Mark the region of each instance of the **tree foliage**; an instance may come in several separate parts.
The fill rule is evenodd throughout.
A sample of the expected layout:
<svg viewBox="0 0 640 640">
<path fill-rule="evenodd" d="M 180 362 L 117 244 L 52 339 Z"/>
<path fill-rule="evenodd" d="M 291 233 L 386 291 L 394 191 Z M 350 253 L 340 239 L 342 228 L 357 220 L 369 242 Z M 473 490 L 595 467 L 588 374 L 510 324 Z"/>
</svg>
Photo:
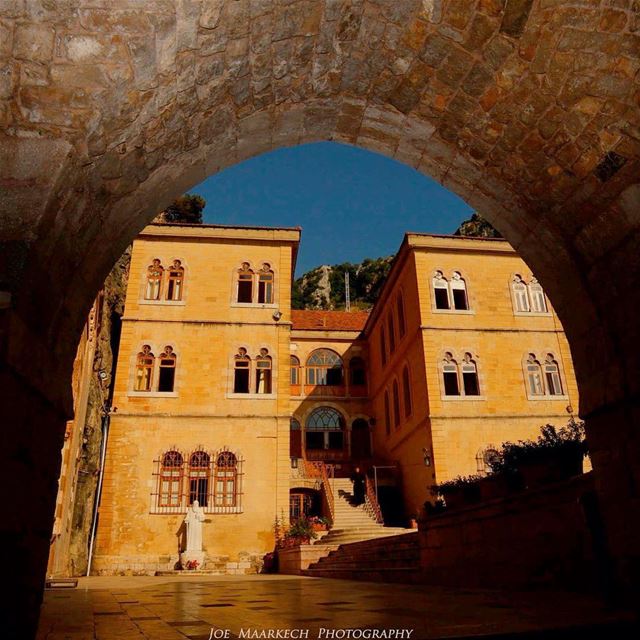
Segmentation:
<svg viewBox="0 0 640 640">
<path fill-rule="evenodd" d="M 186 194 L 175 199 L 173 203 L 157 216 L 156 222 L 203 224 L 203 211 L 206 205 L 206 201 L 200 195 Z"/>
</svg>

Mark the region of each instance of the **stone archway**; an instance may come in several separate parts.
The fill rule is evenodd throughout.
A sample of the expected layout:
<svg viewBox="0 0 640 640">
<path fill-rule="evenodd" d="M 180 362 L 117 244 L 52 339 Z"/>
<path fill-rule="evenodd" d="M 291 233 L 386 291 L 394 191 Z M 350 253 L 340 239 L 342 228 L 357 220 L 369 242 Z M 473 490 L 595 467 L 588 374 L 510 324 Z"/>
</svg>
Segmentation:
<svg viewBox="0 0 640 640">
<path fill-rule="evenodd" d="M 3 449 L 18 490 L 13 519 L 5 523 L 12 559 L 6 566 L 25 577 L 14 591 L 23 604 L 11 604 L 12 615 L 34 621 L 45 563 L 63 423 L 69 409 L 68 378 L 79 328 L 100 283 L 131 238 L 172 198 L 218 170 L 269 149 L 316 140 L 336 140 L 385 153 L 430 175 L 461 196 L 498 227 L 535 271 L 561 317 L 572 349 L 611 545 L 626 584 L 638 583 L 638 522 L 628 515 L 638 512 L 639 328 L 633 320 L 640 298 L 637 285 L 640 215 L 638 74 L 640 55 L 638 12 L 585 1 L 570 4 L 546 0 L 285 0 L 71 0 L 54 2 L 4 2 L 0 22 L 0 248 L 0 345 L 2 393 L 7 395 Z"/>
</svg>

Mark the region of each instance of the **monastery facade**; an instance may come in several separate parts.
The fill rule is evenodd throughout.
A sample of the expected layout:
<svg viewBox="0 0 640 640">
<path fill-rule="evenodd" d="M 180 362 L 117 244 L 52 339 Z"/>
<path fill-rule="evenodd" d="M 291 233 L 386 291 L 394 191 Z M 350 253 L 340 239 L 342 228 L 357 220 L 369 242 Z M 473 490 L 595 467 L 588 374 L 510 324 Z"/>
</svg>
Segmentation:
<svg viewBox="0 0 640 640">
<path fill-rule="evenodd" d="M 358 465 L 374 480 L 385 519 L 407 522 L 431 499 L 430 486 L 460 475 L 486 473 L 489 456 L 503 441 L 535 437 L 543 423 L 564 424 L 578 397 L 568 346 L 561 326 L 541 287 L 506 241 L 407 233 L 379 298 L 371 312 L 292 311 L 291 288 L 300 236 L 300 229 L 153 224 L 144 229 L 134 244 L 123 320 L 93 564 L 94 573 L 147 573 L 174 568 L 184 541 L 183 520 L 187 507 L 196 499 L 204 509 L 203 543 L 208 567 L 243 573 L 259 570 L 262 557 L 274 548 L 274 525 L 305 513 L 330 516 L 322 478 L 347 475 Z"/>
</svg>

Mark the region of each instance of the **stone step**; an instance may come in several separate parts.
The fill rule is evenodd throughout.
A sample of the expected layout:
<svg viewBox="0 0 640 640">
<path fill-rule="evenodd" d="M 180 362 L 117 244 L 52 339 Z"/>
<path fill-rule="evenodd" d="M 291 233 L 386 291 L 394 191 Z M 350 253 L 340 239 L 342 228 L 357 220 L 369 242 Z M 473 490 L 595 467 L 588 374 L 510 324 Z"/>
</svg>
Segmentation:
<svg viewBox="0 0 640 640">
<path fill-rule="evenodd" d="M 329 554 L 326 558 L 357 560 L 365 559 L 371 561 L 375 560 L 396 559 L 418 557 L 420 554 L 419 545 L 410 545 L 397 547 L 388 543 L 386 547 L 375 547 L 368 552 L 356 549 L 350 549 L 346 546 L 341 549 L 337 549 Z"/>
<path fill-rule="evenodd" d="M 418 569 L 420 557 L 419 536 L 408 536 L 416 530 L 401 530 L 399 535 L 397 528 L 386 528 L 389 534 L 352 542 L 345 542 L 302 572 L 303 575 L 314 577 L 377 581 L 384 582 L 413 582 L 420 573 Z M 344 533 L 334 537 L 334 542 L 340 540 Z"/>
</svg>

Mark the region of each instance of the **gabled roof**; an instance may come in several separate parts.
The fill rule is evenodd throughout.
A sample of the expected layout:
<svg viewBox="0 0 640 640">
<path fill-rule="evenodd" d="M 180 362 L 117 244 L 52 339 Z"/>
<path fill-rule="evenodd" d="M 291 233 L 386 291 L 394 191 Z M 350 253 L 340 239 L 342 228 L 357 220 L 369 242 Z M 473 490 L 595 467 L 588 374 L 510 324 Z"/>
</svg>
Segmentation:
<svg viewBox="0 0 640 640">
<path fill-rule="evenodd" d="M 306 330 L 314 330 L 353 331 L 362 331 L 369 315 L 368 312 L 362 311 L 351 312 L 341 311 L 307 310 L 292 310 L 291 314 L 293 329 Z"/>
</svg>

